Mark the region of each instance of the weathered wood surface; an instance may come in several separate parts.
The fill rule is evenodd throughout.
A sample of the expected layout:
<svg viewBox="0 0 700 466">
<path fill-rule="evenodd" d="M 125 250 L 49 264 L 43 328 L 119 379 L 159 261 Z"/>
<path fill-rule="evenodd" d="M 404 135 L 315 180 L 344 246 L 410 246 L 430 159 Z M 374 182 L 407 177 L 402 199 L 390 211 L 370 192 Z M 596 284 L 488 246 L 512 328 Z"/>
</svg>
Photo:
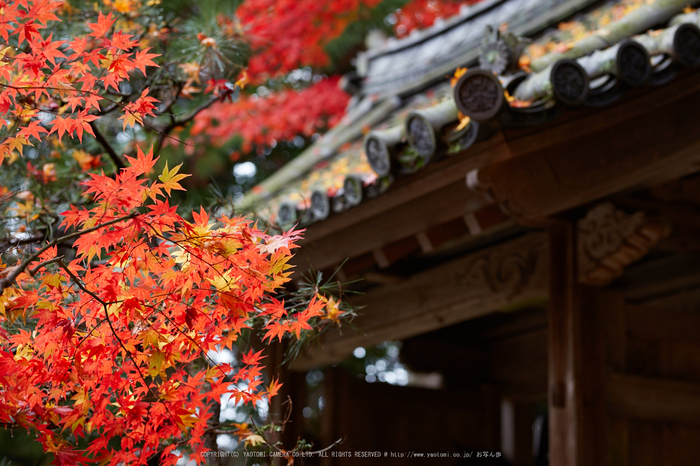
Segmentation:
<svg viewBox="0 0 700 466">
<path fill-rule="evenodd" d="M 387 286 L 352 300 L 353 304 L 365 307 L 354 323 L 360 330 L 356 333 L 348 328 L 330 332 L 322 339 L 322 347 L 316 349 L 314 353 L 298 359 L 294 364 L 294 369 L 303 369 L 336 362 L 346 358 L 357 346 L 372 346 L 386 340 L 398 340 L 439 328 L 499 310 L 509 309 L 521 303 L 541 302 L 547 297 L 549 273 L 547 237 L 545 233 L 532 233 L 502 245 L 492 247 L 425 271 L 397 284 Z"/>
<path fill-rule="evenodd" d="M 625 267 L 643 257 L 663 238 L 667 236 L 670 231 L 670 227 L 664 224 L 649 222 L 643 212 L 639 211 L 629 215 L 625 212 L 617 209 L 610 203 L 602 203 L 590 210 L 583 219 L 579 220 L 577 224 L 578 244 L 578 278 L 580 282 L 600 286 L 607 285 L 615 278 L 621 275 Z"/>
<path fill-rule="evenodd" d="M 605 365 L 614 371 L 622 373 L 626 371 L 627 348 L 627 336 L 626 309 L 624 295 L 619 291 L 607 291 L 605 297 L 606 304 L 601 326 L 605 342 Z M 612 466 L 626 466 L 630 465 L 629 456 L 629 421 L 626 417 L 618 415 L 612 415 L 608 413 L 605 432 L 607 440 L 607 465 Z"/>
<path fill-rule="evenodd" d="M 700 271 L 698 267 L 700 260 L 700 254 L 683 253 L 661 258 L 647 264 L 642 268 L 631 270 L 619 280 L 618 285 L 623 291 L 628 301 L 639 304 L 657 299 L 662 296 L 670 296 L 684 290 L 700 287 Z"/>
<path fill-rule="evenodd" d="M 607 460 L 607 447 L 608 435 L 605 428 L 607 417 L 605 405 L 606 392 L 605 375 L 606 345 L 604 323 L 611 302 L 615 302 L 608 291 L 580 285 L 577 280 L 578 247 L 575 222 L 567 220 L 556 220 L 550 228 L 550 270 L 555 271 L 550 278 L 549 321 L 549 394 L 550 464 L 564 466 L 603 465 Z"/>
<path fill-rule="evenodd" d="M 699 425 L 700 421 L 700 384 L 672 380 L 621 374 L 613 372 L 607 376 L 608 408 L 613 412 L 635 419 L 641 419 Z"/>
<path fill-rule="evenodd" d="M 680 312 L 674 307 L 642 305 L 636 306 L 628 305 L 627 315 L 628 331 L 631 336 L 654 340 L 679 341 L 700 341 L 700 314 L 693 312 Z"/>
<path fill-rule="evenodd" d="M 542 329 L 529 332 L 500 340 L 490 345 L 489 349 L 491 357 L 489 366 L 491 380 L 503 387 L 504 395 L 511 397 L 516 400 L 531 400 L 546 396 L 547 389 L 548 332 L 546 322 Z"/>
</svg>

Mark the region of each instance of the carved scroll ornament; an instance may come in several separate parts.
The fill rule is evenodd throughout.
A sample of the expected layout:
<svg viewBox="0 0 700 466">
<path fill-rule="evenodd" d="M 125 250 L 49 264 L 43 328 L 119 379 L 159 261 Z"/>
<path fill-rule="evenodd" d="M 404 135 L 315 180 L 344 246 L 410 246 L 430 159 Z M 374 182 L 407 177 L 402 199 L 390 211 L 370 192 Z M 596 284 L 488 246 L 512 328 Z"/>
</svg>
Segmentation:
<svg viewBox="0 0 700 466">
<path fill-rule="evenodd" d="M 488 294 L 501 295 L 506 299 L 511 299 L 520 294 L 530 283 L 536 273 L 546 269 L 548 265 L 548 249 L 545 237 L 541 241 L 533 242 L 520 249 L 494 248 L 487 253 L 478 255 L 464 267 L 463 271 L 457 274 L 456 279 L 462 285 L 474 289 L 484 290 Z"/>
<path fill-rule="evenodd" d="M 644 213 L 638 212 L 631 215 L 617 209 L 610 203 L 604 203 L 598 205 L 589 211 L 585 217 L 578 222 L 577 230 L 578 256 L 578 268 L 579 282 L 601 286 L 609 284 L 613 279 L 622 274 L 624 267 L 641 258 L 660 240 L 669 234 L 669 230 L 666 225 L 649 221 Z"/>
</svg>

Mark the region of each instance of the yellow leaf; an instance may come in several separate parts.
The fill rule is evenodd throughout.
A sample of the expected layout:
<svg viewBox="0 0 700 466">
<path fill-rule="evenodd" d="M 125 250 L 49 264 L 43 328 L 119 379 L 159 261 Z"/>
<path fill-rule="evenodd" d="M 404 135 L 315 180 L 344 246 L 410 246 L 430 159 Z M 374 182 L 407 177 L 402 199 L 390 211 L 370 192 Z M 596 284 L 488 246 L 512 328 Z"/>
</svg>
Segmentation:
<svg viewBox="0 0 700 466">
<path fill-rule="evenodd" d="M 114 8 L 119 12 L 123 14 L 132 12 L 133 6 L 131 0 L 116 0 L 114 3 Z"/>
<path fill-rule="evenodd" d="M 456 70 L 450 83 L 452 88 L 453 87 L 454 87 L 461 76 L 463 76 L 468 70 L 468 68 L 464 67 L 458 67 Z"/>
<path fill-rule="evenodd" d="M 17 150 L 21 156 L 23 154 L 23 145 L 31 145 L 26 138 L 20 137 L 12 137 L 7 139 L 6 143 L 8 144 L 11 150 Z"/>
<path fill-rule="evenodd" d="M 244 441 L 247 446 L 251 446 L 254 447 L 265 443 L 265 441 L 263 437 L 257 434 L 253 434 L 248 436 L 244 439 Z"/>
<path fill-rule="evenodd" d="M 0 67 L 6 66 L 10 64 L 6 62 L 4 60 L 6 53 L 11 50 L 11 47 L 9 46 L 1 50 L 0 51 Z"/>
<path fill-rule="evenodd" d="M 182 163 L 171 170 L 168 170 L 168 165 L 167 160 L 162 173 L 159 177 L 167 194 L 170 195 L 172 189 L 181 190 L 186 190 L 177 182 L 191 175 L 187 174 L 177 174 L 177 173 L 182 165 Z"/>
<path fill-rule="evenodd" d="M 43 279 L 42 284 L 46 285 L 51 288 L 59 288 L 60 290 L 61 285 L 61 281 L 63 277 L 59 274 L 53 274 L 47 276 Z"/>
<path fill-rule="evenodd" d="M 340 301 L 336 301 L 333 297 L 330 297 L 327 302 L 326 307 L 327 316 L 326 318 L 334 322 L 339 323 L 339 318 L 344 312 L 340 310 L 339 305 L 340 307 Z"/>
<path fill-rule="evenodd" d="M 192 427 L 196 424 L 197 418 L 190 414 L 186 414 L 188 415 L 182 415 L 178 416 L 179 422 L 176 421 L 178 425 L 182 428 L 187 428 Z"/>
<path fill-rule="evenodd" d="M 148 372 L 153 378 L 163 371 L 166 361 L 165 356 L 162 352 L 155 350 L 151 355 L 149 359 L 149 368 Z"/>
<path fill-rule="evenodd" d="M 195 82 L 200 84 L 200 77 L 199 79 L 200 71 L 200 65 L 195 62 L 188 62 L 179 65 L 179 68 L 186 74 L 188 79 L 188 83 Z"/>
<path fill-rule="evenodd" d="M 460 111 L 459 115 L 460 119 L 460 122 L 455 131 L 459 131 L 465 128 L 470 122 L 470 117 L 462 115 Z"/>
<path fill-rule="evenodd" d="M 127 125 L 131 127 L 133 127 L 135 123 L 136 123 L 142 124 L 142 120 L 141 117 L 131 112 L 128 112 L 123 115 L 118 119 L 124 119 L 123 128 L 124 129 L 125 129 Z"/>
<path fill-rule="evenodd" d="M 248 75 L 246 70 L 245 70 L 241 73 L 241 77 L 235 82 L 235 85 L 240 87 L 240 89 L 243 89 L 248 82 Z"/>
</svg>

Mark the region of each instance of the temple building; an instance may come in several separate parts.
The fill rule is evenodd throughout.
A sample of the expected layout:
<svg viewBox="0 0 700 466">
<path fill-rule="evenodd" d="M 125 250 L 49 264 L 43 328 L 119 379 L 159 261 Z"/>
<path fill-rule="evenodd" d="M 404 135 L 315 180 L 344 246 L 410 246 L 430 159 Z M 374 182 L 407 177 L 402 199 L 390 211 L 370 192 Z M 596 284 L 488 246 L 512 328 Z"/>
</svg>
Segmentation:
<svg viewBox="0 0 700 466">
<path fill-rule="evenodd" d="M 319 448 L 344 438 L 338 452 L 381 452 L 380 458 L 324 457 L 306 463 L 327 465 L 488 464 L 575 466 L 700 465 L 700 119 L 700 19 L 687 0 L 596 2 L 589 0 L 485 0 L 404 39 L 387 41 L 357 56 L 356 71 L 342 81 L 353 97 L 344 119 L 294 160 L 256 187 L 242 204 L 284 227 L 298 224 L 308 230 L 295 258 L 298 273 L 309 267 L 338 274 L 343 281 L 362 280 L 350 302 L 361 307 L 351 329 L 332 330 L 295 362 L 286 388 L 297 406 L 304 406 L 305 371 L 322 370 L 324 375 Z M 369 383 L 334 365 L 384 341 L 401 341 L 401 360 L 413 373 L 439 374 L 442 382 L 435 388 Z M 291 440 L 303 435 L 304 419 L 298 413 L 285 434 Z M 442 452 L 453 456 L 419 460 L 414 455 Z"/>
</svg>

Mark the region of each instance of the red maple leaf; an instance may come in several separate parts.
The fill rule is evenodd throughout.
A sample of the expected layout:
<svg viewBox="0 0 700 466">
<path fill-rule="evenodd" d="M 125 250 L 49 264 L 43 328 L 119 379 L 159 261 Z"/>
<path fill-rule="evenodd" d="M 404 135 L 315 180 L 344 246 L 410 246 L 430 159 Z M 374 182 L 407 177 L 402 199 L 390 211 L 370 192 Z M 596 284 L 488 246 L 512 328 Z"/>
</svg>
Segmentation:
<svg viewBox="0 0 700 466">
<path fill-rule="evenodd" d="M 105 16 L 100 12 L 99 14 L 97 23 L 88 23 L 87 25 L 93 32 L 88 35 L 90 36 L 97 37 L 97 38 L 105 36 L 113 24 L 116 19 L 112 19 L 112 14 Z"/>
<path fill-rule="evenodd" d="M 134 67 L 140 70 L 146 76 L 146 66 L 159 66 L 151 59 L 160 56 L 160 54 L 153 54 L 147 53 L 151 48 L 146 48 L 142 50 L 136 51 L 135 56 L 133 60 Z"/>
</svg>

